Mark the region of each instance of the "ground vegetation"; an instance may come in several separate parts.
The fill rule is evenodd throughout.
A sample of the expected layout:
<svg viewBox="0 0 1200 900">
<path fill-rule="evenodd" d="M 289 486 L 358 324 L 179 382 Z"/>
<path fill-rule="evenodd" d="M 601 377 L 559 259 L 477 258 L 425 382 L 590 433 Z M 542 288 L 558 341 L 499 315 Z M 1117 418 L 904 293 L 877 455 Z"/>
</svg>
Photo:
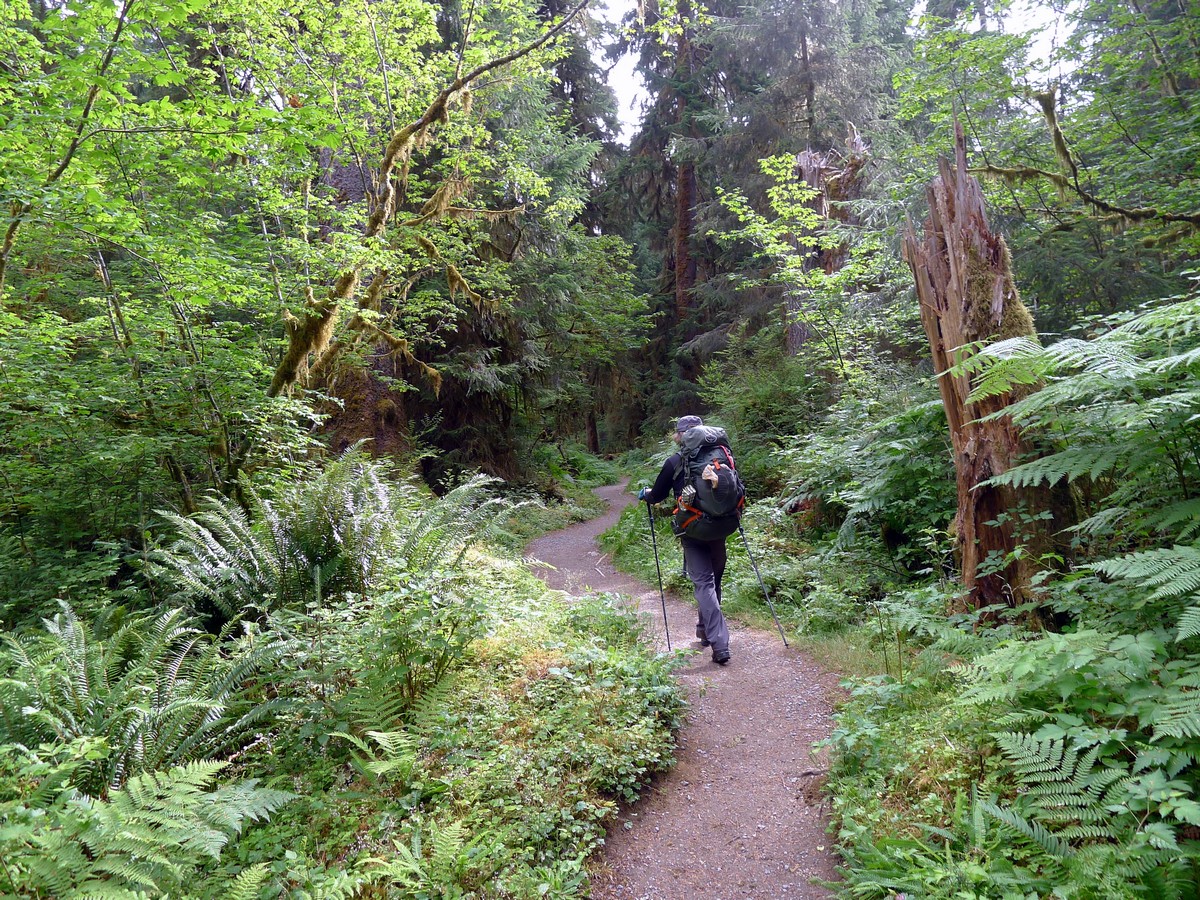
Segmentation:
<svg viewBox="0 0 1200 900">
<path fill-rule="evenodd" d="M 0 0 L 0 618 L 6 631 L 0 657 L 0 887 L 17 896 L 586 896 L 585 864 L 614 808 L 669 762 L 682 709 L 669 662 L 639 648 L 637 624 L 600 599 L 564 608 L 517 561 L 529 536 L 596 510 L 587 488 L 626 474 L 649 481 L 669 453 L 668 422 L 690 412 L 727 428 L 749 489 L 745 545 L 736 542 L 724 599 L 729 614 L 765 619 L 764 586 L 790 633 L 848 679 L 827 775 L 846 897 L 1182 897 L 1196 894 L 1200 833 L 1198 325 L 1200 30 L 1194 10 L 1178 0 L 1063 0 L 1040 27 L 1014 2 L 896 3 L 645 3 L 611 34 L 583 4 L 374 0 L 360 4 L 208 0 Z M 620 146 L 599 47 L 635 54 L 650 97 L 629 147 Z M 657 577 L 640 506 L 608 540 L 615 559 Z M 665 521 L 659 522 L 665 580 L 686 589 Z"/>
</svg>

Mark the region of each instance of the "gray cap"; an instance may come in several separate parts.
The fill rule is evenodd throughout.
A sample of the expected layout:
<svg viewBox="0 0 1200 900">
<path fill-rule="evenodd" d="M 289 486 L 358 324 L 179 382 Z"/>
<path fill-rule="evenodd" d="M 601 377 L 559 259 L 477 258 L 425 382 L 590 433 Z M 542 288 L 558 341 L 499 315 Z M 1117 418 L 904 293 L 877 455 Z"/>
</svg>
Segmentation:
<svg viewBox="0 0 1200 900">
<path fill-rule="evenodd" d="M 691 415 L 687 415 L 680 418 L 676 425 L 675 431 L 681 434 L 686 432 L 692 428 L 703 424 L 702 420 L 699 416 Z"/>
</svg>

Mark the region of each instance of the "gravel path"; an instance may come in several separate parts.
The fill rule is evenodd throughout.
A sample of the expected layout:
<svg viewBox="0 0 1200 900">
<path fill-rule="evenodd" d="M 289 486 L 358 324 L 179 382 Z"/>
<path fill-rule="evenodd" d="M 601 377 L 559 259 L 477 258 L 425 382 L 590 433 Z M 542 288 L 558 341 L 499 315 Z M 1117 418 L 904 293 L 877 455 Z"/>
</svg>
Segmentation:
<svg viewBox="0 0 1200 900">
<path fill-rule="evenodd" d="M 667 595 L 667 611 L 673 647 L 697 650 L 678 674 L 691 702 L 688 720 L 680 734 L 675 768 L 655 779 L 635 806 L 622 809 L 592 870 L 592 900 L 683 900 L 687 898 L 788 898 L 802 900 L 833 897 L 833 893 L 812 880 L 834 878 L 836 862 L 826 831 L 827 813 L 821 792 L 827 761 L 810 753 L 811 743 L 829 735 L 836 678 L 797 650 L 784 648 L 777 632 L 759 631 L 730 622 L 732 662 L 718 667 L 694 638 L 695 602 Z M 622 593 L 654 620 L 652 632 L 660 650 L 666 650 L 659 590 L 615 570 L 595 542 L 598 535 L 616 523 L 621 509 L 637 500 L 621 484 L 596 490 L 611 506 L 602 517 L 549 534 L 529 544 L 527 555 L 555 567 L 537 570 L 552 587 L 573 594 L 608 591 Z"/>
</svg>

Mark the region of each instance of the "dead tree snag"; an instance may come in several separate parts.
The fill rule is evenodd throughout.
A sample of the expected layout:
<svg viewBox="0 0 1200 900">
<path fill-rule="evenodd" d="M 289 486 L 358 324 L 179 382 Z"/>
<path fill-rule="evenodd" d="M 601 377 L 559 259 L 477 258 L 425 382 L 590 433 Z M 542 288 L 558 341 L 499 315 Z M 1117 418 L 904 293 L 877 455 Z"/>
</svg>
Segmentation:
<svg viewBox="0 0 1200 900">
<path fill-rule="evenodd" d="M 1011 394 L 972 400 L 972 378 L 947 374 L 952 367 L 982 342 L 1035 334 L 1034 323 L 1013 282 L 1009 252 L 1003 237 L 989 229 L 980 183 L 967 173 L 965 146 L 961 127 L 957 132 L 955 163 L 939 160 L 939 175 L 926 187 L 930 213 L 921 242 L 910 225 L 904 239 L 904 255 L 914 275 L 920 309 L 951 434 L 957 480 L 958 506 L 955 527 L 967 600 L 976 609 L 995 604 L 1013 606 L 1031 599 L 1031 579 L 1038 565 L 1039 547 L 1043 540 L 1029 515 L 1047 507 L 1043 495 L 987 484 L 991 477 L 1004 473 L 1030 451 L 1024 438 L 1008 416 L 991 417 L 1014 399 Z"/>
</svg>

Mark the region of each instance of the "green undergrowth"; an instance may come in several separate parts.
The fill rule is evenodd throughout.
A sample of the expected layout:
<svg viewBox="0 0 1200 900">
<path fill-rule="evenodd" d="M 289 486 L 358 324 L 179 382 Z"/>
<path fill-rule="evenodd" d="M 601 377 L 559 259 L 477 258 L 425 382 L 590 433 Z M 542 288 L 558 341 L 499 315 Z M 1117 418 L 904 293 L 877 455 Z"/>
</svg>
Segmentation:
<svg viewBox="0 0 1200 900">
<path fill-rule="evenodd" d="M 111 757 L 117 738 L 79 738 L 69 745 L 50 741 L 29 749 L 10 743 L 0 755 L 0 800 L 6 888 L 16 896 L 135 896 L 139 884 L 155 896 L 226 897 L 241 884 L 247 897 L 560 898 L 586 896 L 585 860 L 600 844 L 618 802 L 633 800 L 652 773 L 669 767 L 684 704 L 667 659 L 650 657 L 639 642 L 640 624 L 604 595 L 565 606 L 519 565 L 476 554 L 468 564 L 481 579 L 442 585 L 438 590 L 464 604 L 478 590 L 482 629 L 453 666 L 397 717 L 395 701 L 372 687 L 378 671 L 333 669 L 313 680 L 315 661 L 299 651 L 272 680 L 271 692 L 291 695 L 254 739 L 194 772 L 176 768 L 153 776 L 162 796 L 154 801 L 135 778 L 119 793 L 80 807 L 91 771 Z M 316 639 L 324 656 L 353 660 L 354 616 L 337 602 Z M 188 834 L 203 825 L 210 834 L 202 845 Z M 223 790 L 231 792 L 226 809 L 213 805 Z M 57 872 L 46 867 L 47 853 L 61 861 Z M 408 656 L 409 664 L 422 664 L 419 651 Z"/>
<path fill-rule="evenodd" d="M 605 511 L 606 505 L 594 492 L 595 487 L 616 483 L 623 470 L 618 462 L 593 456 L 576 447 L 547 446 L 542 449 L 537 458 L 541 478 L 537 484 L 513 487 L 509 490 L 512 499 L 525 502 L 522 507 L 491 532 L 490 538 L 494 544 L 508 552 L 520 552 L 533 539 L 572 524 L 597 517 Z"/>
<path fill-rule="evenodd" d="M 325 754 L 293 754 L 272 775 L 304 798 L 233 850 L 234 866 L 269 858 L 281 883 L 319 895 L 324 880 L 350 872 L 363 884 L 389 885 L 387 896 L 513 898 L 585 896 L 585 860 L 600 844 L 618 801 L 634 799 L 651 774 L 669 767 L 684 705 L 667 660 L 649 657 L 639 646 L 640 625 L 606 597 L 594 597 L 566 608 L 518 570 L 498 571 L 495 561 L 474 560 L 502 599 L 488 634 L 473 644 L 464 665 L 425 696 L 404 723 L 403 740 L 394 746 L 368 732 L 333 740 L 343 761 L 331 766 Z"/>
<path fill-rule="evenodd" d="M 672 675 L 674 660 L 645 650 L 639 621 L 610 596 L 593 596 L 568 605 L 520 562 L 488 550 L 488 540 L 514 509 L 501 484 L 477 477 L 435 501 L 387 479 L 387 470 L 353 450 L 313 477 L 251 498 L 250 512 L 216 499 L 193 519 L 171 516 L 176 538 L 158 550 L 146 577 L 170 602 L 127 608 L 112 602 L 98 614 L 81 615 L 64 601 L 55 614 L 5 636 L 0 658 L 0 896 L 75 898 L 358 898 L 520 900 L 587 896 L 586 859 L 600 844 L 618 803 L 634 800 L 653 773 L 669 767 L 685 701 Z"/>
</svg>

